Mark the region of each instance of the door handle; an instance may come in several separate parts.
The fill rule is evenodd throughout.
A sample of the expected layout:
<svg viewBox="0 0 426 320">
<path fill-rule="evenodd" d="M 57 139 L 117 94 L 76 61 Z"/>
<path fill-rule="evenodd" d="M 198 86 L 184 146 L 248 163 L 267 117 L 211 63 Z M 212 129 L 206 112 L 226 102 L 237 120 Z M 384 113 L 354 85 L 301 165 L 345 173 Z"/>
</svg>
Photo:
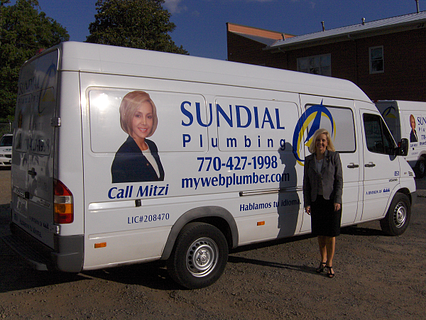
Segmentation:
<svg viewBox="0 0 426 320">
<path fill-rule="evenodd" d="M 365 167 L 375 167 L 375 164 L 372 162 L 368 162 L 370 163 L 365 164 Z"/>
<path fill-rule="evenodd" d="M 347 168 L 357 168 L 360 166 L 358 164 L 350 163 L 347 165 Z"/>
<path fill-rule="evenodd" d="M 34 176 L 38 175 L 37 174 L 34 168 L 30 169 L 32 170 L 28 170 L 28 174 L 34 177 Z"/>
</svg>

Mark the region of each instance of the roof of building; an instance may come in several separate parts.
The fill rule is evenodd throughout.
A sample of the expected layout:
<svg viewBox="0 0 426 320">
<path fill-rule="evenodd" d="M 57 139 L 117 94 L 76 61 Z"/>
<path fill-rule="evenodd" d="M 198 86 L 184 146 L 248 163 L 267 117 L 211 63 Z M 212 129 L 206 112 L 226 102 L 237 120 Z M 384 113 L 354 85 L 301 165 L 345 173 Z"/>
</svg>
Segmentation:
<svg viewBox="0 0 426 320">
<path fill-rule="evenodd" d="M 279 40 L 270 45 L 268 49 L 286 49 L 310 45 L 315 45 L 316 43 L 323 44 L 331 42 L 340 41 L 369 36 L 391 33 L 398 31 L 410 30 L 414 28 L 422 28 L 426 27 L 426 11 L 384 19 L 368 22 L 363 22 L 359 24 L 333 29 L 318 32 Z"/>
<path fill-rule="evenodd" d="M 274 31 L 267 30 L 253 27 L 245 26 L 232 23 L 227 23 L 227 28 L 228 32 L 231 32 L 252 40 L 263 44 L 269 46 L 273 45 L 277 40 L 280 40 L 292 37 L 295 35 L 286 34 Z"/>
</svg>

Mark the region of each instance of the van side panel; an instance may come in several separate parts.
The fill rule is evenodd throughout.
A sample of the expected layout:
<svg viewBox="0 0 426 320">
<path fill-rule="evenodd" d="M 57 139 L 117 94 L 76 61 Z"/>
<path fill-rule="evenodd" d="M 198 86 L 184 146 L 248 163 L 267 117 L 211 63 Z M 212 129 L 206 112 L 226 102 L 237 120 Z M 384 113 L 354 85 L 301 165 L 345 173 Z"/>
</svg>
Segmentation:
<svg viewBox="0 0 426 320">
<path fill-rule="evenodd" d="M 73 194 L 74 220 L 71 224 L 61 224 L 61 235 L 65 236 L 72 235 L 84 235 L 84 230 L 85 209 L 84 206 L 84 191 L 85 187 L 82 173 L 84 173 L 82 143 L 83 139 L 82 134 L 82 120 L 85 115 L 84 110 L 85 101 L 80 98 L 80 91 L 79 72 L 62 71 L 60 75 L 61 79 L 60 88 L 60 106 L 59 110 L 60 124 L 57 137 L 58 151 L 55 169 L 55 177 L 63 183 Z"/>
<path fill-rule="evenodd" d="M 86 210 L 85 225 L 85 268 L 95 268 L 101 265 L 156 259 L 161 256 L 166 245 L 170 231 L 178 219 L 189 211 L 197 208 L 220 207 L 227 212 L 231 212 L 238 231 L 234 236 L 240 245 L 299 234 L 302 222 L 302 183 L 303 167 L 297 164 L 293 155 L 292 138 L 300 113 L 298 105 L 299 94 L 283 93 L 151 78 L 88 74 L 81 73 L 81 83 L 86 103 L 83 127 L 84 168 L 93 168 L 93 170 L 84 170 Z M 120 127 L 120 104 L 127 93 L 141 90 L 149 94 L 156 107 L 159 126 L 149 139 L 155 142 L 165 173 L 164 181 L 113 182 L 112 165 L 118 151 L 128 138 L 128 134 Z"/>
</svg>

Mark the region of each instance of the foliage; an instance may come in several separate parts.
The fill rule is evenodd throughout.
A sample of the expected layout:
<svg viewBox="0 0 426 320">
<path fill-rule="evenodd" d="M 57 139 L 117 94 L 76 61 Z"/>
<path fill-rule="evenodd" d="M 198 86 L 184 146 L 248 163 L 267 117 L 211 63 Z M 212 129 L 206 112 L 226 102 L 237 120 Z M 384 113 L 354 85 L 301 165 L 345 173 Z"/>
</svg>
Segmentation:
<svg viewBox="0 0 426 320">
<path fill-rule="evenodd" d="M 33 56 L 41 49 L 48 48 L 61 42 L 69 40 L 69 36 L 65 28 L 64 28 L 52 18 L 46 17 L 45 12 L 39 12 L 40 7 L 37 0 L 17 0 L 14 5 L 10 5 L 10 0 L 0 0 L 0 118 L 7 118 L 13 115 L 17 97 L 17 87 L 20 68 L 24 62 Z"/>
<path fill-rule="evenodd" d="M 152 50 L 185 54 L 189 53 L 180 46 L 180 48 L 173 42 L 169 33 L 173 31 L 176 27 L 174 23 L 170 22 L 170 13 L 162 7 L 164 0 L 98 0 L 96 4 L 97 13 L 95 16 L 95 22 L 91 23 L 89 27 L 90 34 L 87 38 L 87 42 Z"/>
</svg>

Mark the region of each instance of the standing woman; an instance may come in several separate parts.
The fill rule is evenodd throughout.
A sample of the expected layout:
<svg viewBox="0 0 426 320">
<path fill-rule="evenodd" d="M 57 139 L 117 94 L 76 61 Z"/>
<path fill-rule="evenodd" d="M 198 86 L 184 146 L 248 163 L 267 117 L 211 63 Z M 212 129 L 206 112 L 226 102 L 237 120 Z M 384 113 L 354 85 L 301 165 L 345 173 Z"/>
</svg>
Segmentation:
<svg viewBox="0 0 426 320">
<path fill-rule="evenodd" d="M 326 270 L 328 278 L 333 278 L 335 274 L 333 268 L 333 259 L 335 252 L 336 236 L 340 235 L 341 212 L 343 181 L 342 168 L 340 157 L 335 150 L 328 131 L 324 129 L 318 129 L 314 134 L 312 142 L 309 148 L 311 154 L 305 158 L 303 188 L 305 212 L 311 216 L 311 221 L 312 233 L 318 237 L 318 241 L 321 258 L 320 264 L 316 271 L 320 273 Z"/>
<path fill-rule="evenodd" d="M 161 163 L 156 144 L 147 138 L 153 135 L 157 127 L 158 121 L 156 108 L 148 93 L 141 91 L 132 91 L 124 96 L 119 109 L 120 113 L 120 123 L 123 130 L 129 135 L 127 139 L 117 151 L 111 167 L 112 183 L 134 182 L 155 181 L 163 181 L 165 175 L 163 167 Z"/>
</svg>

